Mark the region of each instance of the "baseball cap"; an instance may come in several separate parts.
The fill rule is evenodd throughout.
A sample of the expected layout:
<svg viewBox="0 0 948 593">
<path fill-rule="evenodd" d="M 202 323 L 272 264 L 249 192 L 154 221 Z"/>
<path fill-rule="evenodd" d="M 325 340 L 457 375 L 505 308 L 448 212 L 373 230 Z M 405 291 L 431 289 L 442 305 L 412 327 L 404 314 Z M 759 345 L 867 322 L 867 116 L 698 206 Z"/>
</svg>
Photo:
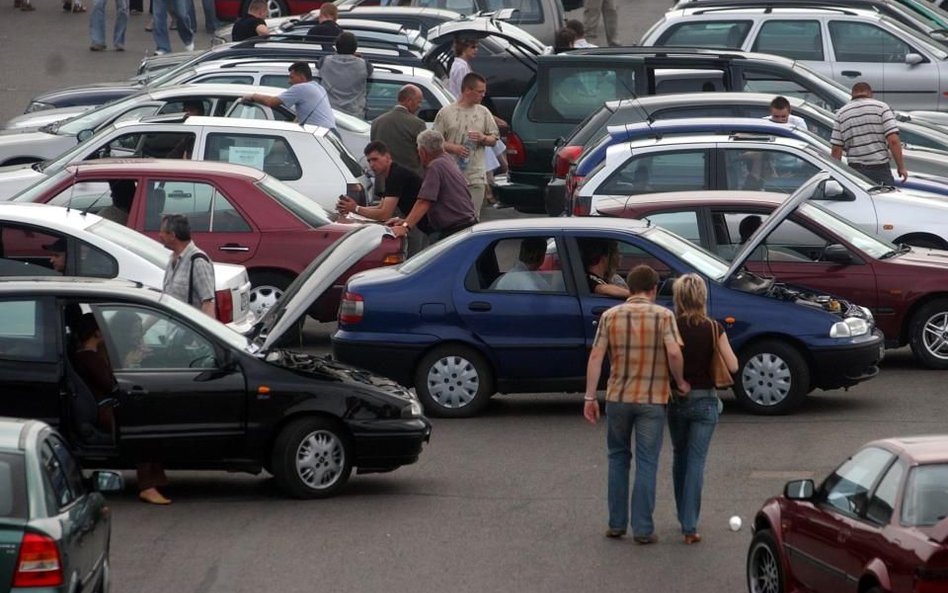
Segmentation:
<svg viewBox="0 0 948 593">
<path fill-rule="evenodd" d="M 65 238 L 60 238 L 52 243 L 46 244 L 42 246 L 44 250 L 54 252 L 65 252 L 67 244 Z"/>
</svg>

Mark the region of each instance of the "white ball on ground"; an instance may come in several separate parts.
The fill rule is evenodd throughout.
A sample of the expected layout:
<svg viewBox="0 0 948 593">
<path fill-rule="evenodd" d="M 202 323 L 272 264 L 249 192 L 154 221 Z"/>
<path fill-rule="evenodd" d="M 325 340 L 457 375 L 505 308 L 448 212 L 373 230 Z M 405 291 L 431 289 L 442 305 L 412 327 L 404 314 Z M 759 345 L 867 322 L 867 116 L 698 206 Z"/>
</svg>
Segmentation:
<svg viewBox="0 0 948 593">
<path fill-rule="evenodd" d="M 729 526 L 732 531 L 736 532 L 740 530 L 742 526 L 742 520 L 740 516 L 734 515 L 729 520 Z"/>
</svg>

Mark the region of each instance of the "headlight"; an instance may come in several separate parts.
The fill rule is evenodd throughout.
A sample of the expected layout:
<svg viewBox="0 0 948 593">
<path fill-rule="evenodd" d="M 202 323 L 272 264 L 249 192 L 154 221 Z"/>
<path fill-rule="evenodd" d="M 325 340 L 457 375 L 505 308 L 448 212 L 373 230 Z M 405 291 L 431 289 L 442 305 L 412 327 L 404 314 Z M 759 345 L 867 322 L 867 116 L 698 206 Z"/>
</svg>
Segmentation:
<svg viewBox="0 0 948 593">
<path fill-rule="evenodd" d="M 401 414 L 403 418 L 410 418 L 419 417 L 423 416 L 423 410 L 422 406 L 419 401 L 413 399 L 409 404 L 409 405 L 402 408 L 402 414 Z"/>
<path fill-rule="evenodd" d="M 30 103 L 25 112 L 30 113 L 44 110 L 53 109 L 55 106 L 47 103 L 34 101 Z"/>
<path fill-rule="evenodd" d="M 835 338 L 843 338 L 860 336 L 869 332 L 869 325 L 865 319 L 850 317 L 840 322 L 834 323 L 830 330 L 830 337 Z"/>
</svg>

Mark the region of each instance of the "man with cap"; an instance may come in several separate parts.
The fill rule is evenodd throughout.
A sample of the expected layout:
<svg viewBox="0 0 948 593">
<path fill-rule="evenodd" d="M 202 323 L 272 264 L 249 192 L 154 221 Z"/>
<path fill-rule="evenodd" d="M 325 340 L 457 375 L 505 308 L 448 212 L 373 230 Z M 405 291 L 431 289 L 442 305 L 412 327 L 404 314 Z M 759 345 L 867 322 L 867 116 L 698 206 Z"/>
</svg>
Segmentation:
<svg viewBox="0 0 948 593">
<path fill-rule="evenodd" d="M 67 244 L 65 238 L 59 238 L 52 243 L 43 245 L 43 250 L 50 252 L 49 261 L 53 270 L 62 274 L 65 274 L 66 254 L 66 250 Z"/>
</svg>

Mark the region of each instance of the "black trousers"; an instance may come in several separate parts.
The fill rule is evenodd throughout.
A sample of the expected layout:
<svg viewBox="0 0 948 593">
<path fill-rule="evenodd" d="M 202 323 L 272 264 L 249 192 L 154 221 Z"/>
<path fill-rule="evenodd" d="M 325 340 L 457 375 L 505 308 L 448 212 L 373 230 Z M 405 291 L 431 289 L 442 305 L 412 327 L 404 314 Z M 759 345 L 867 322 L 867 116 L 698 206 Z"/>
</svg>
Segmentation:
<svg viewBox="0 0 948 593">
<path fill-rule="evenodd" d="M 849 166 L 870 179 L 879 184 L 888 185 L 894 185 L 895 182 L 889 162 L 878 164 L 868 165 L 850 162 Z"/>
</svg>

